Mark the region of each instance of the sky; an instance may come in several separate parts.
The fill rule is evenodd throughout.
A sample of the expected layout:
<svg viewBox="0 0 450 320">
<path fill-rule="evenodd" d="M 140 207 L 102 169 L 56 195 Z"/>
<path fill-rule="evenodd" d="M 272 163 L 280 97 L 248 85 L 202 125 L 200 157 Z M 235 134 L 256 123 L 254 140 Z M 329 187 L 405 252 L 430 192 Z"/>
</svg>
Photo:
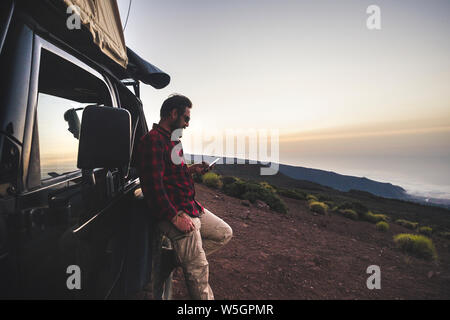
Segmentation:
<svg viewBox="0 0 450 320">
<path fill-rule="evenodd" d="M 125 33 L 126 45 L 170 75 L 171 83 L 162 90 L 142 86 L 142 98 L 148 123 L 158 122 L 160 105 L 171 93 L 182 93 L 193 101 L 190 126 L 183 136 L 185 153 L 200 153 L 204 151 L 196 142 L 212 134 L 220 137 L 227 130 L 264 130 L 275 129 L 279 131 L 279 159 L 281 163 L 321 169 L 395 183 L 404 187 L 411 193 L 450 198 L 450 4 L 449 0 L 437 1 L 347 1 L 317 0 L 313 1 L 237 0 L 219 1 L 214 0 L 166 1 L 133 0 Z M 367 24 L 369 4 L 380 7 L 380 30 L 368 30 Z M 127 15 L 129 0 L 118 0 L 123 24 Z"/>
</svg>

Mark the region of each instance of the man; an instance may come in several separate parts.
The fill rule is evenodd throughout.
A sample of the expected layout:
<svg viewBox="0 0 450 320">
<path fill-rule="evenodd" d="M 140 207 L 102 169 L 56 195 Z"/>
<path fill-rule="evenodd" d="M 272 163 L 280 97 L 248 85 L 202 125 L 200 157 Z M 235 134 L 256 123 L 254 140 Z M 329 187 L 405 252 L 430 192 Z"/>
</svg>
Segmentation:
<svg viewBox="0 0 450 320">
<path fill-rule="evenodd" d="M 204 174 L 208 169 L 207 163 L 195 164 L 189 167 L 185 164 L 181 142 L 179 140 L 181 130 L 189 127 L 191 102 L 187 97 L 180 95 L 172 95 L 162 103 L 159 124 L 154 124 L 152 130 L 141 138 L 139 146 L 139 166 L 141 186 L 145 197 L 153 213 L 159 222 L 158 226 L 166 236 L 171 239 L 178 263 L 183 269 L 189 293 L 192 299 L 214 299 L 213 293 L 209 285 L 209 268 L 206 256 L 215 251 L 227 243 L 232 238 L 232 230 L 228 224 L 205 208 L 195 200 L 195 190 L 192 178 L 193 173 Z"/>
</svg>

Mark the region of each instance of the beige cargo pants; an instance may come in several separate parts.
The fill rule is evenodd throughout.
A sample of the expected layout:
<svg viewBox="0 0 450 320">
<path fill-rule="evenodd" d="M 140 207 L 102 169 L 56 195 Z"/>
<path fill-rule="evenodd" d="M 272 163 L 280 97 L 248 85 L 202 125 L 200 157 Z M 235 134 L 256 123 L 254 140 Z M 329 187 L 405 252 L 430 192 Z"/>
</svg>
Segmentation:
<svg viewBox="0 0 450 320">
<path fill-rule="evenodd" d="M 214 296 L 209 284 L 209 265 L 206 256 L 216 251 L 229 242 L 232 236 L 232 229 L 228 224 L 205 208 L 203 214 L 198 218 L 191 218 L 195 226 L 195 230 L 189 233 L 183 233 L 174 227 L 172 223 L 168 221 L 163 221 L 158 224 L 161 231 L 171 240 L 177 259 L 183 270 L 188 291 L 191 299 L 198 300 L 213 300 Z"/>
</svg>

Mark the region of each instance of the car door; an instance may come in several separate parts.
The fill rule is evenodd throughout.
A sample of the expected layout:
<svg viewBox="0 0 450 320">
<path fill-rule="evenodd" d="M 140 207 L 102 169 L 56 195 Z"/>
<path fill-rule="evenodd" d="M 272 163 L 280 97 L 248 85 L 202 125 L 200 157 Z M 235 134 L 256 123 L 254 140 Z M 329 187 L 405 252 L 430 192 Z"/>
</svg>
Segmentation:
<svg viewBox="0 0 450 320">
<path fill-rule="evenodd" d="M 20 226 L 17 238 L 17 253 L 20 276 L 20 298 L 106 298 L 112 289 L 122 266 L 127 234 L 126 202 L 129 196 L 123 192 L 112 192 L 119 190 L 120 178 L 119 170 L 108 171 L 102 168 L 94 169 L 96 184 L 91 186 L 85 184 L 82 173 L 77 167 L 78 138 L 83 109 L 88 105 L 101 105 L 117 107 L 114 93 L 101 74 L 73 56 L 35 35 L 33 74 L 37 85 L 30 93 L 30 101 L 28 113 L 32 118 L 25 129 L 32 133 L 28 145 L 24 145 L 23 163 L 24 171 L 24 190 L 18 195 L 16 224 Z"/>
</svg>

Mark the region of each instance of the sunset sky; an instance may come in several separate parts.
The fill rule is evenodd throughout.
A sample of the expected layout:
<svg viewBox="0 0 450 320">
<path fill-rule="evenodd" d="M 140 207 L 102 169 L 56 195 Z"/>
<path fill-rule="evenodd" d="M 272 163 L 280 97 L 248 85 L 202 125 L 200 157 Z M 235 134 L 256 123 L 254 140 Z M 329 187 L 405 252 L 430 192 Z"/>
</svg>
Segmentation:
<svg viewBox="0 0 450 320">
<path fill-rule="evenodd" d="M 280 129 L 280 162 L 350 174 L 398 184 L 410 191 L 450 198 L 450 1 L 337 1 L 193 0 L 161 1 L 133 0 L 125 35 L 126 45 L 172 76 L 172 81 L 167 88 L 156 90 L 150 87 L 141 88 L 148 123 L 158 122 L 161 103 L 170 94 L 175 92 L 187 95 L 194 103 L 191 123 L 183 138 L 187 141 L 200 138 L 204 132 L 223 132 L 227 129 Z M 381 30 L 367 30 L 367 7 L 374 4 L 381 8 Z M 129 0 L 118 0 L 123 24 L 126 18 Z M 203 152 L 185 141 L 185 152 Z"/>
</svg>

